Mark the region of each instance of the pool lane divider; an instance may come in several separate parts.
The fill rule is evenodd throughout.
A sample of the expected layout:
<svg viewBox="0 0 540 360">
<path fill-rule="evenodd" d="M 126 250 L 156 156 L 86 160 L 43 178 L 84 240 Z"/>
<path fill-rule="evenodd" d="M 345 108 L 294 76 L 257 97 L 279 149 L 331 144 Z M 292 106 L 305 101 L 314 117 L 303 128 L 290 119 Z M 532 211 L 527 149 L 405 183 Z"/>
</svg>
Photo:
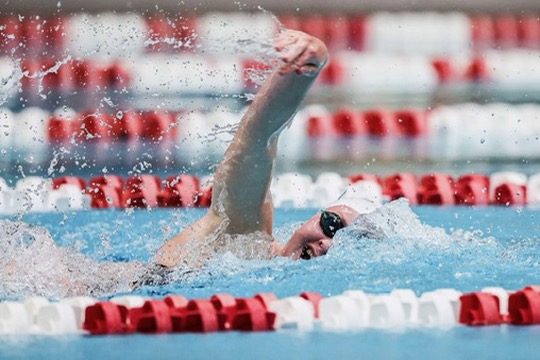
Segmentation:
<svg viewBox="0 0 540 360">
<path fill-rule="evenodd" d="M 207 54 L 221 50 L 229 53 L 232 49 L 224 45 L 223 31 L 216 24 L 227 24 L 231 33 L 242 33 L 249 27 L 253 42 L 264 41 L 271 34 L 281 30 L 270 16 L 239 13 L 212 13 L 198 17 L 165 17 L 161 14 L 140 15 L 136 14 L 102 14 L 79 16 L 54 16 L 47 19 L 31 16 L 22 19 L 14 15 L 0 17 L 0 24 L 9 36 L 0 55 L 23 58 L 20 71 L 33 75 L 44 72 L 43 82 L 36 75 L 23 78 L 23 91 L 29 95 L 42 85 L 49 92 L 68 95 L 81 89 L 107 89 L 155 92 L 163 89 L 163 81 L 170 78 L 179 67 L 174 58 L 200 48 Z M 303 31 L 321 38 L 336 55 L 319 78 L 326 83 L 343 84 L 350 76 L 342 73 L 349 67 L 365 70 L 361 76 L 354 77 L 373 85 L 373 81 L 382 88 L 394 88 L 402 82 L 389 84 L 384 75 L 387 66 L 409 72 L 398 78 L 403 81 L 409 73 L 429 79 L 429 83 L 436 80 L 441 83 L 464 78 L 473 81 L 505 80 L 509 78 L 519 84 L 535 75 L 534 71 L 524 74 L 524 64 L 534 64 L 535 56 L 519 48 L 537 49 L 540 35 L 540 23 L 536 13 L 496 16 L 481 15 L 469 16 L 463 13 L 442 14 L 429 12 L 411 13 L 396 12 L 345 16 L 322 14 L 304 17 L 289 14 L 280 18 L 285 26 Z M 149 63 L 136 60 L 134 64 L 114 59 L 136 56 L 146 52 L 145 57 L 155 58 L 157 72 L 145 77 Z M 54 71 L 45 71 L 55 67 L 54 57 L 42 54 L 63 55 L 68 48 L 75 58 Z M 502 49 L 510 55 L 501 60 L 486 50 L 491 48 Z M 398 52 L 399 56 L 390 61 L 381 61 L 381 54 L 392 54 Z M 96 52 L 100 55 L 100 62 L 85 57 Z M 409 80 L 411 89 L 417 90 L 418 82 Z M 467 61 L 461 56 L 452 55 L 473 53 Z M 356 59 L 348 53 L 361 55 L 366 59 Z M 209 60 L 209 70 L 219 68 Z M 521 68 L 521 72 L 504 71 L 508 69 Z M 183 89 L 184 82 L 178 82 L 178 91 Z M 91 34 L 91 41 L 80 40 Z M 426 54 L 423 56 L 403 56 L 409 54 Z M 184 71 L 184 78 L 191 75 L 189 71 Z M 206 82 L 217 81 L 215 75 Z M 110 61 L 109 65 L 103 66 L 103 61 Z M 193 74 L 201 77 L 201 70 Z M 175 86 L 169 80 L 168 87 Z M 506 67 L 495 65 L 505 63 Z M 173 94 L 177 87 L 170 89 Z M 159 52 L 160 56 L 151 55 Z"/>
<path fill-rule="evenodd" d="M 485 206 L 489 205 L 512 206 L 540 205 L 540 173 L 529 176 L 518 172 L 497 172 L 489 176 L 475 173 L 464 174 L 456 178 L 446 173 L 433 173 L 422 175 L 399 173 L 383 177 L 367 173 L 357 173 L 344 177 L 339 174 L 330 172 L 321 174 L 315 179 L 308 175 L 296 173 L 286 173 L 276 176 L 271 183 L 271 190 L 274 206 L 278 208 L 321 208 L 334 201 L 352 186 L 359 196 L 381 203 L 406 197 L 412 205 L 471 206 Z M 140 174 L 124 178 L 117 175 L 107 174 L 94 177 L 87 180 L 80 177 L 66 176 L 51 179 L 31 176 L 18 180 L 13 188 L 0 178 L 0 214 L 14 214 L 22 211 L 39 212 L 68 211 L 90 209 L 165 208 L 177 208 L 210 207 L 213 188 L 211 177 L 200 178 L 186 174 L 175 175 L 162 178 L 152 174 Z"/>
<path fill-rule="evenodd" d="M 23 302 L 0 302 L 0 335 L 27 334 L 55 335 L 68 334 L 109 335 L 121 334 L 201 333 L 235 331 L 250 332 L 284 330 L 313 331 L 352 331 L 364 329 L 379 329 L 386 330 L 424 327 L 437 328 L 450 328 L 460 325 L 472 326 L 529 325 L 540 324 L 540 286 L 527 286 L 520 291 L 508 291 L 499 287 L 484 288 L 480 291 L 463 294 L 455 289 L 439 289 L 423 293 L 418 298 L 412 289 L 396 289 L 387 294 L 369 294 L 359 290 L 349 290 L 335 296 L 325 297 L 315 292 L 304 292 L 299 295 L 280 299 L 272 293 L 260 293 L 250 298 L 237 298 L 229 294 L 216 294 L 207 299 L 188 299 L 181 295 L 169 295 L 161 299 L 150 299 L 133 295 L 117 297 L 107 302 L 88 297 L 73 297 L 54 302 L 38 297 L 30 298 Z"/>
<path fill-rule="evenodd" d="M 367 109 L 343 106 L 333 110 L 319 104 L 307 106 L 298 112 L 292 128 L 284 133 L 296 141 L 325 138 L 336 140 L 340 138 L 350 140 L 355 139 L 366 140 L 405 139 L 409 141 L 431 139 L 438 143 L 447 139 L 448 155 L 468 158 L 466 154 L 489 156 L 491 148 L 496 156 L 505 156 L 505 150 L 515 156 L 522 154 L 527 158 L 535 155 L 529 151 L 520 152 L 521 148 L 530 147 L 534 138 L 540 134 L 540 126 L 537 120 L 540 115 L 539 104 L 527 103 L 518 105 L 499 103 L 481 105 L 470 103 L 453 105 L 442 105 L 431 108 L 408 107 L 397 109 L 378 107 Z M 28 107 L 20 112 L 13 112 L 6 108 L 0 108 L 0 124 L 4 130 L 5 138 L 1 146 L 7 150 L 14 149 L 39 151 L 49 146 L 53 147 L 92 144 L 150 143 L 157 144 L 186 144 L 185 150 L 203 153 L 222 151 L 197 142 L 194 138 L 210 135 L 215 125 L 226 126 L 237 124 L 243 114 L 244 110 L 227 112 L 150 109 L 125 109 L 113 112 L 107 112 L 100 109 L 77 112 L 68 108 L 60 108 L 51 112 L 35 107 Z M 388 151 L 393 150 L 391 142 L 378 144 L 383 148 L 389 146 Z M 470 147 L 469 151 L 463 152 L 460 146 Z M 426 150 L 438 152 L 436 147 L 430 147 Z"/>
<path fill-rule="evenodd" d="M 375 12 L 368 15 L 362 13 L 342 14 L 337 15 L 319 12 L 307 15 L 292 13 L 279 14 L 278 19 L 285 28 L 303 31 L 318 37 L 328 44 L 331 51 L 353 49 L 358 51 L 442 53 L 461 53 L 473 50 L 524 48 L 536 49 L 540 40 L 540 22 L 535 12 L 497 14 L 468 14 L 464 12 L 443 13 L 425 12 Z M 226 24 L 232 33 L 243 32 L 248 25 L 255 35 L 264 31 L 269 34 L 282 31 L 269 16 L 240 12 L 214 12 L 197 16 L 173 15 L 164 15 L 158 12 L 145 14 L 119 14 L 106 12 L 93 15 L 53 15 L 44 18 L 36 15 L 21 17 L 14 15 L 3 16 L 0 21 L 7 34 L 2 54 L 30 55 L 41 54 L 62 54 L 74 43 L 86 42 L 79 36 L 89 36 L 88 28 L 97 29 L 92 43 L 84 45 L 90 54 L 94 44 L 109 44 L 112 37 L 120 43 L 130 44 L 113 50 L 129 54 L 140 52 L 174 54 L 195 50 L 189 44 L 197 45 L 202 50 L 221 50 L 210 46 L 223 41 L 222 31 L 208 31 L 218 24 Z"/>
</svg>

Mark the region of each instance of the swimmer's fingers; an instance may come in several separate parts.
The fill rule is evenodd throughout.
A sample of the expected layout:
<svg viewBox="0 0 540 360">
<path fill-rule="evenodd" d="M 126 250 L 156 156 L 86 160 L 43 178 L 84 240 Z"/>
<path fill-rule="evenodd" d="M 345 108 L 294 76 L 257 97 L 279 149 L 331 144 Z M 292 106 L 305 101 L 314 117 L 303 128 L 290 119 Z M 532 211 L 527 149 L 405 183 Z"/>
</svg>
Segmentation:
<svg viewBox="0 0 540 360">
<path fill-rule="evenodd" d="M 300 38 L 294 37 L 286 41 L 287 46 L 283 48 L 280 54 L 280 58 L 283 62 L 287 63 L 291 63 L 303 53 L 309 42 L 306 38 Z"/>
<path fill-rule="evenodd" d="M 317 43 L 309 42 L 304 48 L 302 53 L 297 56 L 291 63 L 286 65 L 284 70 L 282 69 L 285 73 L 293 71 L 301 75 L 308 75 L 317 73 L 320 69 L 326 60 L 325 58 L 321 58 L 318 50 Z"/>
<path fill-rule="evenodd" d="M 307 74 L 311 74 L 317 72 L 321 67 L 321 61 L 316 55 L 314 49 L 308 47 L 304 53 L 295 61 L 293 67 L 296 72 L 301 75 Z"/>
<path fill-rule="evenodd" d="M 304 64 L 300 62 L 305 56 L 306 51 L 308 50 L 309 40 L 302 38 L 285 52 L 281 56 L 281 60 L 285 63 L 280 70 L 280 73 L 283 75 L 299 69 Z M 312 56 L 311 53 L 308 58 Z"/>
<path fill-rule="evenodd" d="M 274 41 L 274 47 L 276 51 L 281 52 L 288 48 L 297 42 L 298 40 L 297 36 L 296 36 L 288 31 L 278 35 Z"/>
<path fill-rule="evenodd" d="M 284 63 L 278 72 L 283 75 L 294 71 L 300 74 L 311 74 L 316 73 L 327 60 L 328 53 L 326 47 L 323 42 L 316 38 L 300 31 L 291 30 L 287 30 L 276 37 L 274 45 L 277 51 L 280 52 L 280 58 Z"/>
</svg>

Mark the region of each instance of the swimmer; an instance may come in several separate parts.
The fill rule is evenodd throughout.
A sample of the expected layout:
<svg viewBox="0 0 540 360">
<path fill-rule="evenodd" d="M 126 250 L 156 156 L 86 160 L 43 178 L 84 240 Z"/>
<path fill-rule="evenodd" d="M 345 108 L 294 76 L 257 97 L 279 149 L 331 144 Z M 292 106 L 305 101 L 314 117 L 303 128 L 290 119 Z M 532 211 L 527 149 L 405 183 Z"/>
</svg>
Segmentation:
<svg viewBox="0 0 540 360">
<path fill-rule="evenodd" d="M 188 244 L 202 247 L 212 238 L 215 244 L 220 244 L 223 238 L 233 239 L 252 234 L 268 239 L 266 252 L 270 257 L 279 256 L 308 260 L 314 257 L 325 255 L 333 244 L 333 237 L 338 230 L 348 225 L 360 214 L 374 211 L 377 205 L 371 201 L 347 196 L 330 205 L 323 211 L 316 214 L 299 228 L 284 246 L 280 246 L 272 237 L 273 205 L 269 188 L 279 135 L 292 119 L 310 87 L 328 60 L 328 52 L 324 42 L 303 32 L 288 30 L 278 35 L 274 44 L 282 62 L 281 67 L 269 76 L 258 92 L 247 112 L 243 117 L 233 139 L 215 173 L 212 204 L 206 215 L 164 244 L 153 259 L 154 270 L 170 268 L 188 264 L 192 257 L 184 248 Z"/>
<path fill-rule="evenodd" d="M 39 233 L 39 228 L 16 223 L 10 236 L 15 240 L 28 238 L 28 233 L 39 240 L 15 249 L 24 256 L 0 257 L 0 278 L 7 294 L 61 297 L 86 294 L 96 296 L 134 289 L 144 285 L 159 285 L 172 281 L 170 274 L 182 275 L 202 266 L 207 259 L 218 253 L 235 249 L 244 258 L 271 258 L 279 256 L 308 260 L 326 254 L 333 244 L 333 238 L 337 231 L 351 223 L 358 215 L 375 211 L 378 203 L 366 197 L 359 197 L 350 191 L 303 224 L 285 245 L 279 245 L 272 236 L 273 207 L 269 188 L 279 135 L 292 119 L 305 95 L 328 59 L 327 47 L 319 39 L 298 31 L 287 30 L 281 33 L 275 40 L 275 47 L 282 62 L 281 67 L 271 75 L 262 86 L 240 123 L 237 131 L 214 175 L 212 205 L 204 217 L 189 226 L 162 246 L 148 265 L 138 262 L 97 262 L 71 249 L 60 249 L 49 235 Z M 40 264 L 49 258 L 52 266 L 28 267 L 29 263 Z"/>
</svg>

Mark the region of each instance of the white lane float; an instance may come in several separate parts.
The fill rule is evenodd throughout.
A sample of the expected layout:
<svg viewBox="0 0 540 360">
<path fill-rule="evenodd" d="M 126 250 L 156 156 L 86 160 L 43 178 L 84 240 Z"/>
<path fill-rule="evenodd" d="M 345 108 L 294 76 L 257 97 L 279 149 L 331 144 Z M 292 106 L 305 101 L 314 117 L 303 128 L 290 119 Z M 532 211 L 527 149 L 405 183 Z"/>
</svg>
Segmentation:
<svg viewBox="0 0 540 360">
<path fill-rule="evenodd" d="M 51 335 L 70 334 L 78 333 L 79 329 L 77 317 L 74 308 L 69 304 L 61 302 L 48 304 L 40 308 L 37 314 L 35 322 L 37 329 L 39 333 Z"/>
<path fill-rule="evenodd" d="M 78 330 L 82 329 L 82 325 L 85 319 L 85 309 L 89 306 L 93 305 L 99 301 L 94 298 L 87 296 L 79 296 L 77 297 L 72 297 L 63 299 L 59 302 L 69 305 L 73 310 L 77 327 Z"/>
<path fill-rule="evenodd" d="M 329 330 L 351 330 L 363 328 L 369 326 L 369 316 L 370 308 L 367 303 L 363 307 L 358 299 L 349 295 L 340 295 L 322 299 L 319 305 L 319 318 L 323 328 Z"/>
<path fill-rule="evenodd" d="M 13 302 L 2 302 L 0 305 L 0 335 L 15 334 L 27 334 L 32 332 L 32 324 L 30 317 L 24 304 Z"/>
<path fill-rule="evenodd" d="M 315 322 L 315 313 L 313 305 L 311 302 L 301 297 L 290 297 L 274 301 L 269 306 L 269 310 L 276 314 L 275 327 L 277 329 L 287 329 L 312 330 Z"/>
<path fill-rule="evenodd" d="M 223 309 L 207 300 L 200 300 L 206 305 L 199 307 L 189 301 L 184 301 L 184 305 L 174 307 L 164 298 L 164 303 L 158 299 L 148 302 L 146 298 L 134 295 L 119 296 L 107 302 L 87 297 L 67 298 L 54 303 L 42 298 L 29 298 L 24 303 L 0 302 L 0 335 L 27 334 L 46 334 L 50 335 L 71 334 L 127 334 L 135 332 L 162 333 L 159 327 L 154 326 L 152 322 L 175 321 L 175 332 L 193 331 L 189 327 L 182 329 L 181 322 L 187 320 L 186 315 L 192 321 L 201 321 L 213 323 L 212 329 L 200 331 L 231 331 L 230 327 L 224 326 L 218 329 L 217 322 L 227 319 L 236 312 L 236 316 L 270 320 L 265 330 L 291 330 L 308 331 L 320 329 L 327 331 L 356 331 L 366 329 L 391 331 L 422 327 L 445 329 L 459 325 L 479 326 L 508 324 L 517 325 L 531 325 L 540 323 L 540 319 L 536 315 L 540 309 L 540 286 L 531 285 L 517 291 L 511 291 L 498 287 L 488 287 L 479 292 L 463 294 L 457 290 L 445 288 L 426 292 L 417 297 L 412 289 L 396 289 L 388 294 L 368 294 L 360 290 L 347 290 L 342 294 L 323 298 L 313 292 L 313 302 L 305 299 L 306 294 L 269 301 L 262 306 Z M 140 327 L 143 316 L 145 325 Z M 90 317 L 85 323 L 85 315 Z M 261 329 L 255 326 L 251 330 Z M 267 294 L 273 299 L 275 295 Z"/>
</svg>

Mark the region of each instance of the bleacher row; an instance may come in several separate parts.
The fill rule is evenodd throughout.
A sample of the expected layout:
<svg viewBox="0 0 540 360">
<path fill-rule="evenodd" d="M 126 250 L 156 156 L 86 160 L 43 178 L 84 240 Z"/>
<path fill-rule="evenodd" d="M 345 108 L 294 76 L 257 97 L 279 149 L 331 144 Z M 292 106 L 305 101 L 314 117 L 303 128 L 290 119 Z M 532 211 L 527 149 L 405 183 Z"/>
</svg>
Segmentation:
<svg viewBox="0 0 540 360">
<path fill-rule="evenodd" d="M 436 173 L 419 176 L 409 173 L 400 173 L 382 178 L 372 174 L 357 174 L 344 177 L 336 173 L 321 173 L 314 182 L 310 176 L 296 173 L 285 173 L 273 179 L 271 186 L 274 206 L 284 208 L 321 208 L 334 201 L 345 192 L 348 186 L 352 186 L 362 194 L 381 203 L 405 197 L 414 205 L 438 205 L 449 206 L 456 205 L 477 206 L 496 205 L 509 206 L 540 205 L 540 173 L 528 177 L 524 174 L 515 172 L 499 172 L 488 176 L 477 174 L 465 174 L 456 179 L 447 174 Z M 136 175 L 126 178 L 107 174 L 86 180 L 82 178 L 70 176 L 47 179 L 36 177 L 28 177 L 18 180 L 12 187 L 0 178 L 0 214 L 11 214 L 23 212 L 40 212 L 94 209 L 154 208 L 161 207 L 174 208 L 207 207 L 211 204 L 212 192 L 212 182 L 210 177 L 201 178 L 185 174 L 163 178 L 149 174 Z"/>
<path fill-rule="evenodd" d="M 188 51 L 221 52 L 234 50 L 234 44 L 224 45 L 222 39 L 250 38 L 256 41 L 267 40 L 269 36 L 278 32 L 281 24 L 288 28 L 301 30 L 319 37 L 328 44 L 331 50 L 347 50 L 434 54 L 457 54 L 478 49 L 523 47 L 536 49 L 540 48 L 540 21 L 537 14 L 469 15 L 457 12 L 442 13 L 430 12 L 402 12 L 396 13 L 378 12 L 370 14 L 329 14 L 317 13 L 301 15 L 285 14 L 274 17 L 266 13 L 233 12 L 229 13 L 212 12 L 202 15 L 168 15 L 157 13 L 145 15 L 112 13 L 63 15 L 49 17 L 6 15 L 0 17 L 0 39 L 4 44 L 0 54 L 37 54 L 46 53 L 53 55 L 68 50 L 75 56 L 84 57 L 99 51 L 99 56 L 125 57 L 146 52 L 169 52 Z"/>
<path fill-rule="evenodd" d="M 481 291 L 463 294 L 455 289 L 439 289 L 424 293 L 419 297 L 410 289 L 397 289 L 388 294 L 368 294 L 360 290 L 349 290 L 339 295 L 325 297 L 315 292 L 304 292 L 299 295 L 280 299 L 272 293 L 260 293 L 251 298 L 237 298 L 225 293 L 216 294 L 207 299 L 188 299 L 181 295 L 169 295 L 162 299 L 147 299 L 140 296 L 125 296 L 113 298 L 109 301 L 102 301 L 89 297 L 65 298 L 55 303 L 43 298 L 29 298 L 24 303 L 12 302 L 0 302 L 0 335 L 29 334 L 46 334 L 51 335 L 74 334 L 109 335 L 140 333 L 152 334 L 163 333 L 204 333 L 222 331 L 256 331 L 291 330 L 309 331 L 314 330 L 336 331 L 370 329 L 391 330 L 422 327 L 437 328 L 450 328 L 458 325 L 481 326 L 510 324 L 515 325 L 540 325 L 540 291 L 538 286 L 527 286 L 522 290 L 510 291 L 497 287 L 485 288 Z"/>
</svg>

